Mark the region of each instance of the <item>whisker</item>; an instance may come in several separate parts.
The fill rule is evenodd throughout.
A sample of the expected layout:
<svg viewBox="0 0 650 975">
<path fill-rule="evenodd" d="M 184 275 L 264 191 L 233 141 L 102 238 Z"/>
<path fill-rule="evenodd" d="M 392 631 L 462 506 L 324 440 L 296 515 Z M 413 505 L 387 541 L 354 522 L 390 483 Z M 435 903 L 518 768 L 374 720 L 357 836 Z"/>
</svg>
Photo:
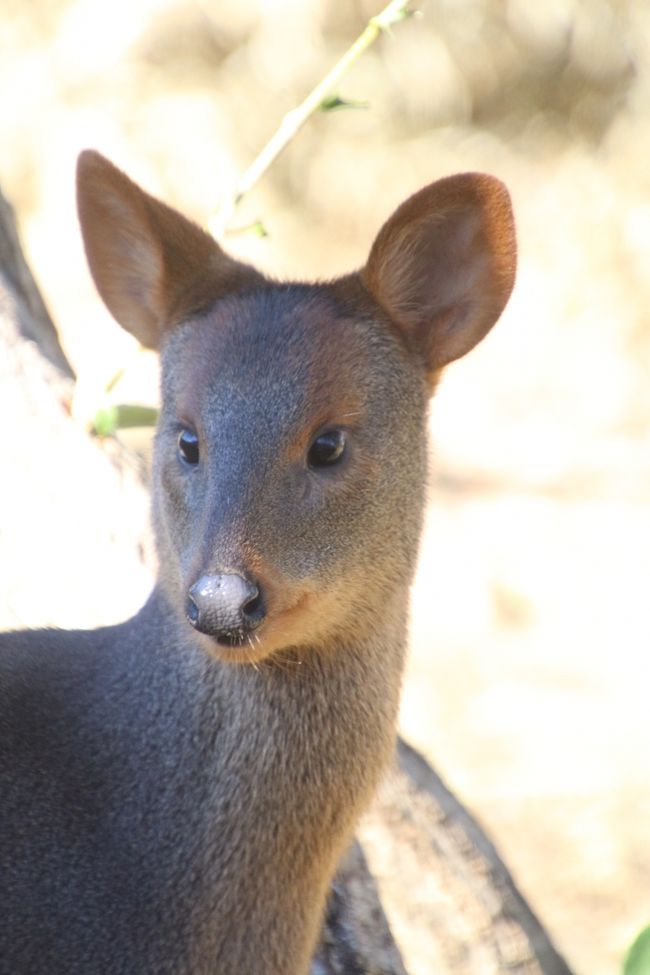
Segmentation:
<svg viewBox="0 0 650 975">
<path fill-rule="evenodd" d="M 296 659 L 292 657 L 277 654 L 275 658 L 276 664 L 285 672 L 290 672 L 297 667 L 301 666 L 303 661 L 300 658 Z"/>
<path fill-rule="evenodd" d="M 250 650 L 254 652 L 255 648 L 252 638 L 250 633 L 247 637 L 247 642 L 249 646 Z M 260 668 L 255 660 L 253 658 L 249 661 L 255 671 L 259 673 Z"/>
<path fill-rule="evenodd" d="M 281 670 L 284 674 L 289 672 L 288 661 L 283 657 L 279 654 L 276 654 L 273 661 L 273 666 L 277 669 Z"/>
</svg>

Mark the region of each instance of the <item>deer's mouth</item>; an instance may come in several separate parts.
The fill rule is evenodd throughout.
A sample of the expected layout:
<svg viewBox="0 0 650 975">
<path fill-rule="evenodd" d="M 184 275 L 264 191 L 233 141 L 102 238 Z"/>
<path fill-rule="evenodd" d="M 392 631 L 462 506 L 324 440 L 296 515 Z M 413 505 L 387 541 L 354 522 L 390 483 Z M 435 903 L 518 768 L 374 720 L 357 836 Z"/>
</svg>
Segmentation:
<svg viewBox="0 0 650 975">
<path fill-rule="evenodd" d="M 274 654 L 290 647 L 307 647 L 314 642 L 315 621 L 322 615 L 316 605 L 317 599 L 313 593 L 307 592 L 300 595 L 295 602 L 286 607 L 278 608 L 274 613 L 271 609 L 256 628 L 251 630 L 237 627 L 220 632 L 217 636 L 202 635 L 202 641 L 208 652 L 224 662 L 253 665 L 269 658 Z"/>
</svg>

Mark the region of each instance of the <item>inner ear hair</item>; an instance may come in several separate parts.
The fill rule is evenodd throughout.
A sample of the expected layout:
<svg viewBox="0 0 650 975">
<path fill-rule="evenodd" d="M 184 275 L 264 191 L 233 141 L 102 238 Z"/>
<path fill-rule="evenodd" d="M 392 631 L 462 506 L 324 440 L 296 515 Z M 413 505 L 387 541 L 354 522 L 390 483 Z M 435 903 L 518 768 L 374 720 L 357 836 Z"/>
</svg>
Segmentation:
<svg viewBox="0 0 650 975">
<path fill-rule="evenodd" d="M 423 358 L 427 373 L 433 382 L 446 364 L 465 354 L 484 337 L 501 314 L 513 287 L 516 267 L 516 242 L 513 216 L 508 191 L 500 181 L 488 175 L 470 173 L 446 178 L 429 185 L 405 201 L 386 222 L 378 234 L 361 275 L 364 284 L 403 332 L 408 342 Z"/>
</svg>

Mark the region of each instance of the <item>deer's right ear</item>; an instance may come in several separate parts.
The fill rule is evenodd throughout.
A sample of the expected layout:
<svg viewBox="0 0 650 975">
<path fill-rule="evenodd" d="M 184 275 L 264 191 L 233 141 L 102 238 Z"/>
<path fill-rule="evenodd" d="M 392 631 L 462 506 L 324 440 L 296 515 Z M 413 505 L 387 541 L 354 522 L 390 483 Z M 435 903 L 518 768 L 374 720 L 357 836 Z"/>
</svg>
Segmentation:
<svg viewBox="0 0 650 975">
<path fill-rule="evenodd" d="M 261 282 L 263 277 L 253 269 L 228 257 L 211 236 L 176 211 L 147 194 L 99 153 L 87 149 L 79 157 L 77 169 L 77 203 L 83 239 L 90 270 L 101 297 L 116 320 L 145 346 L 158 349 L 167 330 L 189 315 L 203 310 L 217 298 Z"/>
</svg>

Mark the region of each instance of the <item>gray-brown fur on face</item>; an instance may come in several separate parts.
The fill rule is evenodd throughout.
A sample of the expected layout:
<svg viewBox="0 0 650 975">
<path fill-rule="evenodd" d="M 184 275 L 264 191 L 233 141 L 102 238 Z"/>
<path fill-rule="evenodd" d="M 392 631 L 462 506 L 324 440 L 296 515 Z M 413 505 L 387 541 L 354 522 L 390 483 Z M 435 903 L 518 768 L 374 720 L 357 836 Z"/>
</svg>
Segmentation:
<svg viewBox="0 0 650 975">
<path fill-rule="evenodd" d="M 121 625 L 90 631 L 39 631 L 0 635 L 0 975 L 307 975 L 335 866 L 392 752 L 403 662 L 408 596 L 424 499 L 426 406 L 441 369 L 484 337 L 506 302 L 514 277 L 514 231 L 506 189 L 491 177 L 469 174 L 438 181 L 407 200 L 383 226 L 361 271 L 325 285 L 278 285 L 228 256 L 204 232 L 145 192 L 97 153 L 85 152 L 78 168 L 79 214 L 89 265 L 102 297 L 118 321 L 141 341 L 162 350 L 163 402 L 155 449 L 152 493 L 160 572 L 152 596 L 137 616 Z M 261 589 L 263 604 L 244 642 L 228 645 L 231 607 L 222 593 L 244 592 L 253 605 Z M 306 463 L 315 436 L 327 429 L 344 430 L 348 443 L 339 463 L 323 469 Z M 179 457 L 179 436 L 185 428 L 198 434 L 198 464 Z M 203 627 L 196 600 L 220 595 L 223 609 Z"/>
<path fill-rule="evenodd" d="M 412 572 L 424 475 L 424 431 L 425 393 L 423 377 L 397 336 L 352 307 L 345 307 L 325 288 L 274 285 L 235 299 L 223 299 L 207 314 L 175 330 L 163 352 L 163 404 L 156 446 L 155 506 L 163 577 L 173 585 L 182 611 L 182 593 L 200 574 L 226 568 L 254 573 L 270 586 L 282 579 L 284 600 L 291 606 L 306 590 L 339 591 L 338 617 L 331 620 L 333 630 L 361 605 L 367 613 L 382 599 L 385 587 L 405 584 Z M 333 428 L 345 430 L 347 441 L 343 462 L 330 469 L 312 471 L 307 464 L 308 449 L 318 432 Z M 179 458 L 177 440 L 181 428 L 190 427 L 200 438 L 200 463 L 190 470 Z M 387 522 L 386 509 L 405 512 L 401 521 Z M 382 571 L 390 552 L 390 574 Z"/>
</svg>

